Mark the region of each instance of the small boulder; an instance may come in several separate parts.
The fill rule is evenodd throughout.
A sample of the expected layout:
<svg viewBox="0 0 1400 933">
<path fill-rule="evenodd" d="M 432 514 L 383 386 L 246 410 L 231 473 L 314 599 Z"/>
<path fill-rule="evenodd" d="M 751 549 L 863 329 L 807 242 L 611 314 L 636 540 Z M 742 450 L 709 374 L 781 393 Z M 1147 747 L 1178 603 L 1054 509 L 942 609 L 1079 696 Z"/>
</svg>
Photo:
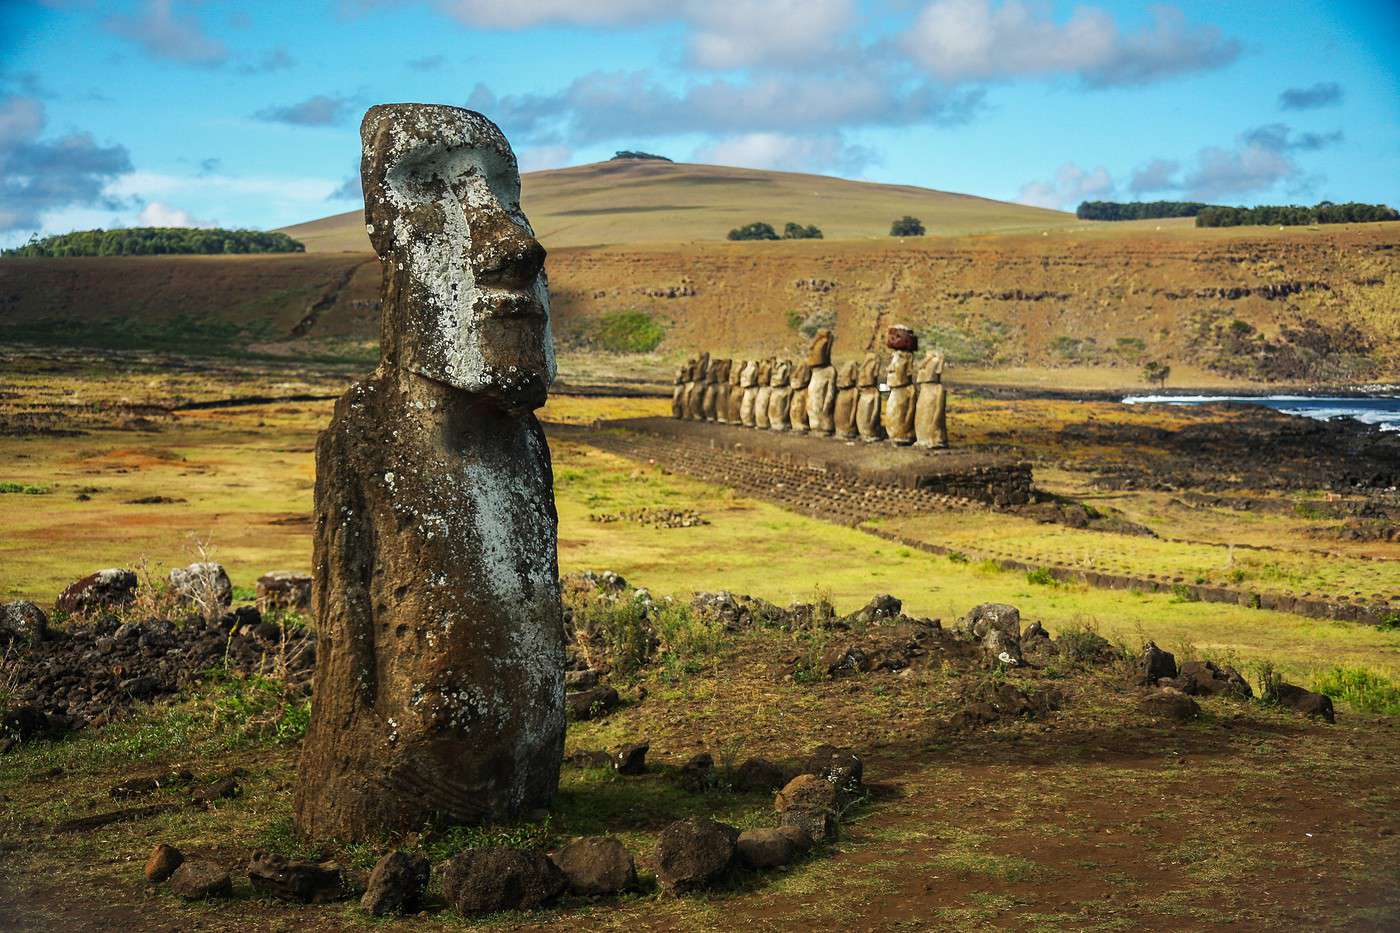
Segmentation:
<svg viewBox="0 0 1400 933">
<path fill-rule="evenodd" d="M 191 801 L 205 807 L 217 800 L 234 798 L 241 793 L 241 787 L 236 779 L 232 777 L 228 777 L 191 792 Z"/>
<path fill-rule="evenodd" d="M 160 843 L 155 846 L 149 856 L 144 868 L 145 878 L 152 883 L 160 883 L 171 877 L 184 861 L 184 857 L 180 850 L 165 843 Z"/>
<path fill-rule="evenodd" d="M 881 594 L 876 596 L 861 609 L 849 616 L 844 621 L 849 624 L 858 625 L 876 624 L 900 617 L 902 610 L 902 601 L 889 594 Z"/>
<path fill-rule="evenodd" d="M 1180 723 L 1189 721 L 1198 717 L 1200 713 L 1200 706 L 1188 696 L 1174 689 L 1166 688 L 1154 692 L 1140 702 L 1139 707 L 1140 711 L 1155 719 Z"/>
<path fill-rule="evenodd" d="M 1139 663 L 1140 680 L 1142 684 L 1150 686 L 1156 685 L 1160 678 L 1176 678 L 1178 674 L 1178 669 L 1174 656 L 1170 653 L 1160 648 L 1150 641 L 1144 645 L 1142 656 Z"/>
<path fill-rule="evenodd" d="M 247 873 L 253 889 L 257 894 L 282 900 L 304 903 L 327 903 L 344 899 L 351 894 L 341 869 L 333 863 L 321 863 L 299 860 L 290 860 L 281 855 L 255 851 L 247 867 Z"/>
<path fill-rule="evenodd" d="M 1274 696 L 1280 705 L 1313 718 L 1320 718 L 1329 723 L 1335 723 L 1335 714 L 1331 698 L 1324 694 L 1313 692 L 1297 686 L 1279 681 L 1274 691 Z"/>
<path fill-rule="evenodd" d="M 712 884 L 728 869 L 734 857 L 739 831 L 734 827 L 712 820 L 695 818 L 671 823 L 660 833 L 656 853 L 657 877 L 664 891 L 680 893 L 702 889 Z"/>
<path fill-rule="evenodd" d="M 620 697 L 614 688 L 607 686 L 599 686 L 587 690 L 566 694 L 566 708 L 570 718 L 576 721 L 584 721 L 602 717 L 617 707 L 620 702 Z"/>
<path fill-rule="evenodd" d="M 1194 696 L 1229 696 L 1239 699 L 1251 699 L 1254 693 L 1247 681 L 1232 667 L 1227 666 L 1222 668 L 1208 661 L 1189 661 L 1181 664 L 1177 678 L 1180 690 Z"/>
<path fill-rule="evenodd" d="M 790 772 L 782 766 L 761 757 L 753 757 L 746 760 L 735 769 L 731 777 L 731 783 L 735 791 L 746 792 L 771 793 L 782 787 L 787 782 Z"/>
<path fill-rule="evenodd" d="M 804 761 L 802 771 L 817 775 L 835 786 L 838 796 L 848 799 L 858 797 L 864 792 L 863 777 L 863 761 L 853 750 L 824 743 L 814 748 Z"/>
<path fill-rule="evenodd" d="M 279 570 L 266 573 L 259 577 L 256 583 L 256 604 L 259 611 L 284 610 L 304 612 L 310 609 L 312 590 L 312 580 L 309 575 L 291 571 Z"/>
<path fill-rule="evenodd" d="M 542 852 L 501 847 L 489 847 L 461 852 L 442 867 L 443 896 L 460 914 L 469 915 L 508 910 L 533 909 L 551 901 L 566 889 L 567 879 L 553 861 Z"/>
<path fill-rule="evenodd" d="M 780 827 L 792 827 L 802 832 L 814 843 L 832 843 L 838 838 L 838 821 L 835 813 L 826 809 L 798 808 L 790 808 L 782 812 L 780 819 Z"/>
<path fill-rule="evenodd" d="M 598 685 L 598 672 L 590 669 L 565 671 L 565 690 L 571 692 L 589 690 Z"/>
<path fill-rule="evenodd" d="M 361 899 L 361 907 L 372 916 L 413 913 L 420 909 L 430 874 L 430 861 L 424 856 L 399 850 L 385 854 L 375 865 L 369 877 L 365 893 Z"/>
<path fill-rule="evenodd" d="M 988 603 L 976 606 L 965 616 L 959 627 L 966 633 L 979 640 L 984 639 L 989 630 L 997 630 L 1003 632 L 1013 640 L 1019 642 L 1021 635 L 1019 610 L 1015 607 L 1007 604 Z"/>
<path fill-rule="evenodd" d="M 638 775 L 646 772 L 646 755 L 649 750 L 649 743 L 641 742 L 622 746 L 613 757 L 613 767 L 617 773 L 625 775 Z"/>
<path fill-rule="evenodd" d="M 186 567 L 172 569 L 168 576 L 171 592 L 183 603 L 210 617 L 217 616 L 232 603 L 232 585 L 224 566 L 213 562 L 195 562 Z"/>
<path fill-rule="evenodd" d="M 714 764 L 713 757 L 708 753 L 701 752 L 694 755 L 681 766 L 676 775 L 677 782 L 684 789 L 692 793 L 701 793 L 710 787 L 712 782 Z"/>
<path fill-rule="evenodd" d="M 82 615 L 93 611 L 119 608 L 130 602 L 134 598 L 138 585 L 138 577 L 134 571 L 117 568 L 109 568 L 94 572 L 73 582 L 55 600 L 55 610 L 72 615 Z"/>
<path fill-rule="evenodd" d="M 564 763 L 570 766 L 578 768 L 608 768 L 612 766 L 613 760 L 613 755 L 607 751 L 597 750 L 577 750 L 565 756 Z"/>
<path fill-rule="evenodd" d="M 549 856 L 567 879 L 569 891 L 575 895 L 590 896 L 613 895 L 634 887 L 637 881 L 635 863 L 632 855 L 617 839 L 610 837 L 588 837 L 574 840 Z"/>
<path fill-rule="evenodd" d="M 169 878 L 170 889 L 174 894 L 187 899 L 204 899 L 230 896 L 232 892 L 232 882 L 229 872 L 216 863 L 205 860 L 187 860 L 182 862 Z"/>
<path fill-rule="evenodd" d="M 822 809 L 834 812 L 837 808 L 837 790 L 834 784 L 823 778 L 813 774 L 802 774 L 795 777 L 775 795 L 774 808 L 777 812 L 784 812 L 789 809 Z"/>
<path fill-rule="evenodd" d="M 748 866 L 757 869 L 774 868 L 789 864 L 801 855 L 812 843 L 805 831 L 792 825 L 775 828 L 760 828 L 745 830 L 737 837 L 736 848 L 739 858 Z"/>
<path fill-rule="evenodd" d="M 32 602 L 24 600 L 17 600 L 0 605 L 0 647 L 13 643 L 33 645 L 46 640 L 49 636 L 48 621 L 47 616 L 39 606 Z"/>
</svg>

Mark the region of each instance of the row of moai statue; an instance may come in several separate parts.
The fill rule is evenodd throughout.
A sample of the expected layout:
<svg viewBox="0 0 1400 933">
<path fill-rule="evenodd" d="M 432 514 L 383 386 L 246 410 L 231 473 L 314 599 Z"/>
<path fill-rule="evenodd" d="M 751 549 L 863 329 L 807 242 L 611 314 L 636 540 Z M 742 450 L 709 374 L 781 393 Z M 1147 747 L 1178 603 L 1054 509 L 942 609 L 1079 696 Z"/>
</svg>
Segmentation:
<svg viewBox="0 0 1400 933">
<path fill-rule="evenodd" d="M 918 338 L 911 329 L 898 325 L 890 327 L 885 344 L 891 352 L 883 377 L 889 393 L 881 402 L 881 358 L 872 351 L 861 362 L 850 361 L 838 368 L 831 363 L 832 334 L 827 330 L 817 331 L 805 361 L 794 366 L 788 359 L 744 360 L 712 359 L 707 352 L 690 360 L 677 371 L 671 411 L 675 418 L 712 421 L 780 432 L 795 432 L 870 442 L 888 440 L 895 445 L 937 449 L 948 447 L 946 389 L 942 382 L 944 355 L 932 349 L 915 365 Z"/>
</svg>

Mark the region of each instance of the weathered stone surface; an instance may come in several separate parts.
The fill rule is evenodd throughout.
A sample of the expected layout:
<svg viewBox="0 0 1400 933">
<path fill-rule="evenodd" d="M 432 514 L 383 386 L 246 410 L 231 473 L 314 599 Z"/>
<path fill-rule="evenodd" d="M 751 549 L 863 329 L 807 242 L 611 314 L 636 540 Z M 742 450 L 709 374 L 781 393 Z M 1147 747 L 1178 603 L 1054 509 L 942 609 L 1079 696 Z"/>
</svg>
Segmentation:
<svg viewBox="0 0 1400 933">
<path fill-rule="evenodd" d="M 887 331 L 885 345 L 893 351 L 911 353 L 918 349 L 918 337 L 909 326 L 896 324 L 890 326 Z"/>
<path fill-rule="evenodd" d="M 596 670 L 587 669 L 585 670 L 575 670 L 567 671 L 565 675 L 566 691 L 581 691 L 591 689 L 598 685 L 599 674 Z"/>
<path fill-rule="evenodd" d="M 770 378 L 770 391 L 768 405 L 768 426 L 770 430 L 781 432 L 791 430 L 789 422 L 792 392 L 790 381 L 792 366 L 791 361 L 784 359 L 779 359 L 774 362 Z"/>
<path fill-rule="evenodd" d="M 17 600 L 0 605 L 0 648 L 14 642 L 33 646 L 49 637 L 48 620 L 46 613 L 34 603 L 26 600 Z"/>
<path fill-rule="evenodd" d="M 788 412 L 789 429 L 796 433 L 806 434 L 809 428 L 807 407 L 811 368 L 805 363 L 801 363 L 794 368 L 789 380 L 791 391 Z"/>
<path fill-rule="evenodd" d="M 252 888 L 257 894 L 283 900 L 304 903 L 329 903 L 347 898 L 351 894 L 341 869 L 333 863 L 322 864 L 303 860 L 291 860 L 279 854 L 255 852 L 248 863 L 247 872 Z"/>
<path fill-rule="evenodd" d="M 740 376 L 740 385 L 742 389 L 740 396 L 739 423 L 746 427 L 756 427 L 755 415 L 757 407 L 757 400 L 760 372 L 759 364 L 752 360 L 746 360 L 743 365 Z"/>
<path fill-rule="evenodd" d="M 770 426 L 769 411 L 769 405 L 773 389 L 772 380 L 775 361 L 771 359 L 766 359 L 759 362 L 757 372 L 757 385 L 754 402 L 754 427 L 767 430 Z"/>
<path fill-rule="evenodd" d="M 677 782 L 684 789 L 693 793 L 701 793 L 713 785 L 714 757 L 705 751 L 694 755 L 684 763 L 676 773 Z"/>
<path fill-rule="evenodd" d="M 833 401 L 831 406 L 833 429 L 835 436 L 843 440 L 854 440 L 859 436 L 858 427 L 858 404 L 860 364 L 855 361 L 849 361 L 836 371 L 833 393 Z"/>
<path fill-rule="evenodd" d="M 532 410 L 543 404 L 555 371 L 543 251 L 520 210 L 516 158 L 497 127 L 479 114 L 453 107 L 406 104 L 371 107 L 361 127 L 367 228 L 382 263 L 380 366 L 338 400 L 331 424 L 318 440 L 314 553 L 316 626 L 321 635 L 311 722 L 303 748 L 295 807 L 298 829 L 309 838 L 350 840 L 416 828 L 429 816 L 466 823 L 506 820 L 549 804 L 556 789 L 564 736 L 563 639 L 556 559 L 556 516 L 548 445 Z"/>
<path fill-rule="evenodd" d="M 737 425 L 742 424 L 742 409 L 744 390 L 742 379 L 745 361 L 739 360 L 730 360 L 727 367 L 728 377 L 728 384 L 725 397 L 727 414 L 726 419 L 727 423 Z"/>
<path fill-rule="evenodd" d="M 815 774 L 799 774 L 790 781 L 775 795 L 774 809 L 780 813 L 790 809 L 826 809 L 834 812 L 837 808 L 837 791 L 834 784 L 822 777 Z"/>
<path fill-rule="evenodd" d="M 775 792 L 787 782 L 790 772 L 781 765 L 761 757 L 754 757 L 745 760 L 734 771 L 731 777 L 731 784 L 737 792 Z"/>
<path fill-rule="evenodd" d="M 232 585 L 224 566 L 214 562 L 195 562 L 186 567 L 172 569 L 167 577 L 171 592 L 182 602 L 208 618 L 217 618 L 232 602 Z"/>
<path fill-rule="evenodd" d="M 1155 685 L 1160 678 L 1175 678 L 1178 673 L 1177 665 L 1174 657 L 1171 653 L 1161 649 L 1149 640 L 1144 646 L 1142 656 L 1139 662 L 1140 680 L 1144 685 Z"/>
<path fill-rule="evenodd" d="M 701 819 L 689 819 L 671 823 L 661 833 L 658 839 L 655 860 L 658 880 L 664 890 L 675 894 L 702 889 L 713 883 L 729 868 L 734 857 L 739 831 L 734 827 L 711 820 Z"/>
<path fill-rule="evenodd" d="M 259 577 L 256 583 L 256 605 L 260 612 L 268 612 L 276 610 L 288 610 L 302 612 L 309 610 L 311 606 L 312 590 L 312 579 L 310 575 L 293 571 L 277 570 L 268 572 Z"/>
<path fill-rule="evenodd" d="M 551 901 L 565 890 L 567 879 L 551 859 L 542 852 L 499 847 L 463 851 L 447 862 L 442 869 L 443 894 L 448 903 L 461 914 L 468 915 L 506 910 L 533 909 Z"/>
<path fill-rule="evenodd" d="M 613 756 L 613 767 L 619 774 L 634 775 L 645 773 L 646 769 L 645 757 L 649 749 L 649 743 L 644 742 L 624 745 Z"/>
<path fill-rule="evenodd" d="M 979 639 L 985 636 L 988 631 L 995 629 L 1000 630 L 1019 640 L 1020 636 L 1020 615 L 1017 607 L 1006 604 L 987 603 L 978 605 L 969 611 L 962 621 L 960 627 L 972 636 Z"/>
<path fill-rule="evenodd" d="M 686 399 L 686 418 L 690 420 L 703 420 L 703 403 L 705 388 L 709 375 L 710 359 L 709 352 L 701 354 L 692 370 L 692 380 L 687 384 Z"/>
<path fill-rule="evenodd" d="M 858 390 L 856 414 L 856 427 L 862 441 L 873 442 L 883 439 L 884 434 L 880 422 L 880 405 L 881 401 L 879 388 L 880 374 L 878 357 L 873 353 L 868 353 L 860 365 L 858 380 Z"/>
<path fill-rule="evenodd" d="M 1186 722 L 1198 717 L 1200 713 L 1200 706 L 1188 696 L 1174 689 L 1164 688 L 1152 693 L 1140 702 L 1139 709 L 1146 714 L 1156 719 L 1175 722 Z"/>
<path fill-rule="evenodd" d="M 604 716 L 619 705 L 620 697 L 614 688 L 605 685 L 566 694 L 566 705 L 568 716 L 575 721 L 584 721 Z"/>
<path fill-rule="evenodd" d="M 205 860 L 185 860 L 169 877 L 170 890 L 177 895 L 187 899 L 200 899 L 226 897 L 232 893 L 232 881 L 228 871 L 216 863 Z"/>
<path fill-rule="evenodd" d="M 1253 690 L 1245 679 L 1233 667 L 1227 666 L 1222 668 L 1208 660 L 1203 661 L 1188 661 L 1181 664 L 1176 680 L 1184 693 L 1196 696 L 1229 696 L 1239 699 L 1248 699 L 1253 697 Z"/>
<path fill-rule="evenodd" d="M 812 841 L 805 831 L 795 826 L 783 826 L 775 828 L 755 828 L 741 832 L 736 843 L 737 855 L 747 866 L 757 869 L 774 868 L 789 864 L 811 847 Z"/>
<path fill-rule="evenodd" d="M 685 418 L 685 394 L 691 361 L 687 362 L 677 369 L 674 379 L 674 386 L 671 404 L 672 416 L 678 419 Z"/>
<path fill-rule="evenodd" d="M 901 350 L 894 350 L 891 355 L 886 374 L 886 382 L 889 387 L 889 393 L 886 399 L 882 416 L 882 424 L 889 439 L 894 445 L 905 446 L 912 444 L 914 440 L 915 392 L 912 375 L 912 358 L 910 354 Z"/>
<path fill-rule="evenodd" d="M 577 895 L 594 896 L 617 894 L 634 887 L 637 882 L 634 858 L 621 842 L 611 837 L 587 837 L 574 840 L 550 856 L 567 880 L 569 892 Z"/>
<path fill-rule="evenodd" d="M 863 607 L 843 620 L 850 625 L 872 625 L 896 619 L 901 615 L 903 603 L 897 598 L 890 594 L 878 594 Z"/>
<path fill-rule="evenodd" d="M 863 774 L 863 760 L 852 749 L 826 744 L 822 744 L 813 749 L 803 763 L 803 770 L 822 778 L 836 788 L 838 804 L 842 805 L 864 793 Z"/>
<path fill-rule="evenodd" d="M 55 601 L 55 610 L 76 616 L 99 610 L 118 608 L 127 604 L 134 598 L 138 584 L 138 578 L 134 571 L 116 568 L 110 568 L 97 571 L 79 579 L 65 588 Z"/>
<path fill-rule="evenodd" d="M 801 831 L 814 843 L 825 843 L 834 842 L 839 836 L 839 824 L 836 814 L 826 809 L 789 808 L 781 813 L 780 826 L 793 827 Z"/>
<path fill-rule="evenodd" d="M 185 860 L 180 850 L 163 842 L 155 846 L 149 856 L 144 868 L 144 876 L 150 883 L 160 883 L 170 878 Z"/>
<path fill-rule="evenodd" d="M 723 373 L 723 360 L 712 360 L 708 368 L 701 403 L 701 411 L 703 419 L 709 421 L 718 421 L 718 410 Z"/>
<path fill-rule="evenodd" d="M 947 405 L 947 393 L 942 381 L 944 366 L 944 357 L 941 351 L 931 350 L 921 360 L 916 372 L 917 398 L 914 419 L 915 446 L 926 448 L 944 448 L 948 446 L 946 415 Z"/>
<path fill-rule="evenodd" d="M 731 374 L 733 367 L 733 361 L 727 358 L 716 361 L 715 401 L 714 405 L 713 420 L 723 424 L 729 422 L 730 400 L 733 386 L 731 379 Z"/>
<path fill-rule="evenodd" d="M 424 855 L 397 850 L 386 854 L 377 862 L 369 877 L 366 889 L 361 899 L 361 907 L 373 916 L 401 913 L 413 913 L 420 909 L 430 875 L 430 862 Z"/>
<path fill-rule="evenodd" d="M 1285 682 L 1279 682 L 1273 694 L 1280 705 L 1313 718 L 1320 718 L 1329 723 L 1335 723 L 1334 707 L 1331 698 L 1324 694 L 1313 692 Z"/>
</svg>

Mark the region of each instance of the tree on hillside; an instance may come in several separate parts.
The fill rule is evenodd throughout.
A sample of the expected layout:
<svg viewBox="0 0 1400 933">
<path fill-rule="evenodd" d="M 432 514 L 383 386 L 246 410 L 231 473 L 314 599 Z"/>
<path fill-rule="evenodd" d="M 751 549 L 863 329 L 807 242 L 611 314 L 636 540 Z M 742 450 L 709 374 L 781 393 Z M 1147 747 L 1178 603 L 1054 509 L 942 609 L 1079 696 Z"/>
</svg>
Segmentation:
<svg viewBox="0 0 1400 933">
<path fill-rule="evenodd" d="M 905 216 L 892 222 L 890 235 L 896 237 L 921 236 L 925 235 L 925 227 L 919 219 L 906 214 Z"/>
<path fill-rule="evenodd" d="M 1159 361 L 1152 360 L 1143 365 L 1142 376 L 1146 382 L 1157 384 L 1159 390 L 1163 389 L 1171 371 L 1170 366 Z"/>
<path fill-rule="evenodd" d="M 280 232 L 207 228 L 122 228 L 124 229 L 78 231 L 39 239 L 33 237 L 22 246 L 3 251 L 5 255 L 60 257 L 195 254 L 235 254 L 302 252 L 305 248 L 303 244 Z"/>
<path fill-rule="evenodd" d="M 823 234 L 821 230 L 814 225 L 810 225 L 804 226 L 794 222 L 788 222 L 785 226 L 783 236 L 784 239 L 799 239 L 812 238 L 819 239 L 823 238 Z"/>
<path fill-rule="evenodd" d="M 726 237 L 730 240 L 776 240 L 780 239 L 774 228 L 766 222 L 754 222 L 739 228 L 732 229 Z"/>
</svg>

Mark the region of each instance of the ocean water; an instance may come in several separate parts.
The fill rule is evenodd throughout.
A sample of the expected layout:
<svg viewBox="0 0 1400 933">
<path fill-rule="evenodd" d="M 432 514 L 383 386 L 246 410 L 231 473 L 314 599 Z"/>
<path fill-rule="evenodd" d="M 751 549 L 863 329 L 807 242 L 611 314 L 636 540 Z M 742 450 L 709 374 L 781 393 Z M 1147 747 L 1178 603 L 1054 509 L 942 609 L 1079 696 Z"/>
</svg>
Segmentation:
<svg viewBox="0 0 1400 933">
<path fill-rule="evenodd" d="M 1214 403 L 1240 403 L 1266 406 L 1288 414 L 1325 420 L 1341 417 L 1350 417 L 1369 424 L 1378 424 L 1383 430 L 1400 431 L 1400 395 L 1381 395 L 1343 398 L 1335 397 L 1281 396 L 1249 397 L 1243 396 L 1206 396 L 1141 395 L 1124 397 L 1124 404 L 1164 404 L 1187 405 Z"/>
</svg>

